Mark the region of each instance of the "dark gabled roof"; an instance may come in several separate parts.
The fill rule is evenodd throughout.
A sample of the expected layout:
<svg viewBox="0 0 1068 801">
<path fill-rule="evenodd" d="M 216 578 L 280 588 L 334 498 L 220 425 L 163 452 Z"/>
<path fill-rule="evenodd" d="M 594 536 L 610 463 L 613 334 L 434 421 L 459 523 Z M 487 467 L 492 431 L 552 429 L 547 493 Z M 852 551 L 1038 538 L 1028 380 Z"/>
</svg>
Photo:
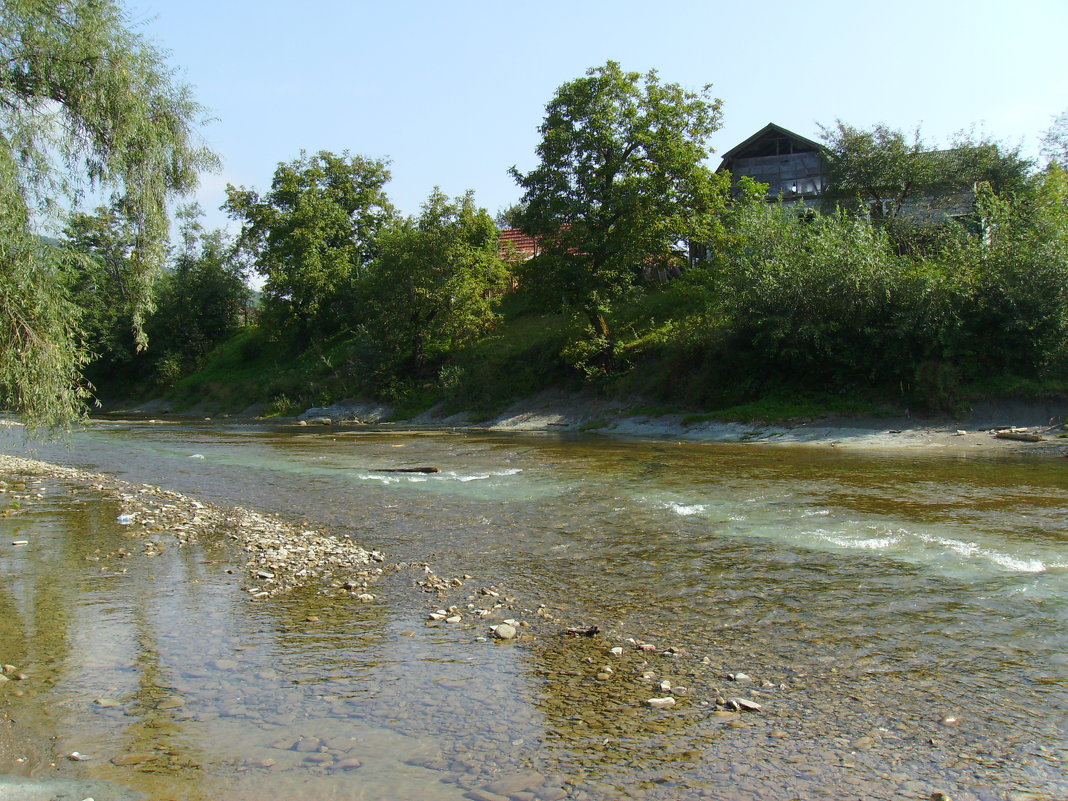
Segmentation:
<svg viewBox="0 0 1068 801">
<path fill-rule="evenodd" d="M 774 123 L 770 123 L 745 140 L 729 150 L 722 155 L 722 163 L 719 169 L 723 169 L 723 165 L 731 160 L 750 146 L 769 134 L 774 134 L 790 138 L 809 147 L 814 151 L 819 152 L 824 151 L 824 146 L 815 141 L 799 135 Z"/>
</svg>

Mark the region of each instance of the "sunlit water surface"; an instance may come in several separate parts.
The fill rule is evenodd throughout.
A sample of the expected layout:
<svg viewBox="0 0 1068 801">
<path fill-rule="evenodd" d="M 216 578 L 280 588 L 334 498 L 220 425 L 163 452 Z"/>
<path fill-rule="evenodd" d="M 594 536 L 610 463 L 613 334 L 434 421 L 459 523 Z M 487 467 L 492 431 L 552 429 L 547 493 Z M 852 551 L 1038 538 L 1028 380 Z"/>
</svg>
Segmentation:
<svg viewBox="0 0 1068 801">
<path fill-rule="evenodd" d="M 416 588 L 417 571 L 386 576 L 372 605 L 309 593 L 256 601 L 240 588 L 240 565 L 225 544 L 204 542 L 148 556 L 117 521 L 117 503 L 54 481 L 28 482 L 43 497 L 0 525 L 0 660 L 33 670 L 22 696 L 0 689 L 4 711 L 58 735 L 57 754 L 77 750 L 92 757 L 77 768 L 163 799 L 450 800 L 524 770 L 542 777 L 513 798 L 656 799 L 925 798 L 937 790 L 957 800 L 1068 798 L 1068 460 L 869 456 L 803 449 L 562 439 L 558 437 L 110 422 L 74 435 L 69 443 L 28 446 L 11 429 L 0 434 L 0 449 L 175 489 L 203 499 L 281 514 L 385 550 L 389 561 L 426 561 L 439 576 L 473 576 L 446 601 L 464 606 L 477 587 L 496 586 L 526 619 L 541 605 L 561 624 L 542 621 L 516 643 L 478 642 L 485 625 L 427 625 L 426 613 L 443 601 Z M 680 650 L 676 657 L 627 651 L 610 681 L 595 678 L 611 647 L 629 637 Z M 643 670 L 690 690 L 673 710 L 650 710 L 642 702 L 664 692 L 639 677 Z M 716 692 L 759 700 L 764 712 L 716 716 Z M 375 468 L 426 465 L 442 468 L 434 475 L 376 474 Z M 563 627 L 598 624 L 598 638 L 564 637 Z M 43 765 L 0 765 L 0 772 L 49 774 Z M 726 677 L 741 670 L 754 680 L 740 685 Z"/>
</svg>

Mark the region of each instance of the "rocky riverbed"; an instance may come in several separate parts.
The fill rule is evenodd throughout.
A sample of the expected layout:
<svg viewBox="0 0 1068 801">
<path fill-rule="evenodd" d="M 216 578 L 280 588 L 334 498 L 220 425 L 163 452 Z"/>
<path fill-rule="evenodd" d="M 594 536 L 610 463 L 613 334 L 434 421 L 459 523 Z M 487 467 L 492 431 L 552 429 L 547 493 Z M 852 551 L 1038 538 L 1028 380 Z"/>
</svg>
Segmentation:
<svg viewBox="0 0 1068 801">
<path fill-rule="evenodd" d="M 115 423 L 76 434 L 76 463 L 150 483 L 21 459 L 2 462 L 0 506 L 9 537 L 0 554 L 0 663 L 11 666 L 0 700 L 13 723 L 0 729 L 0 770 L 41 778 L 89 775 L 146 791 L 152 799 L 251 801 L 271 796 L 348 801 L 355 786 L 369 799 L 571 801 L 931 797 L 939 792 L 959 801 L 1056 799 L 1062 695 L 1058 690 L 1062 561 L 1054 532 L 1064 530 L 1062 460 L 867 460 L 826 451 L 557 441 L 533 436 L 495 439 L 441 432 L 424 435 L 313 427 L 269 429 Z M 390 465 L 440 465 L 434 474 L 382 473 Z M 42 447 L 44 457 L 64 462 L 67 451 Z"/>
<path fill-rule="evenodd" d="M 265 598 L 300 587 L 313 585 L 364 600 L 374 600 L 368 589 L 383 574 L 385 557 L 378 551 L 364 549 L 347 537 L 338 537 L 305 528 L 276 517 L 262 514 L 239 507 L 225 508 L 196 500 L 180 493 L 145 484 L 137 485 L 109 476 L 34 460 L 0 454 L 0 474 L 52 479 L 76 483 L 119 500 L 122 510 L 117 522 L 128 527 L 130 536 L 140 541 L 144 552 L 150 555 L 172 545 L 181 546 L 207 536 L 229 540 L 243 552 L 245 589 L 256 598 Z M 13 516 L 36 497 L 25 481 L 0 481 L 0 490 L 16 503 L 2 513 Z M 97 560 L 125 556 L 124 552 L 88 557 Z"/>
<path fill-rule="evenodd" d="M 8 519 L 29 514 L 50 490 L 91 494 L 112 500 L 120 511 L 116 520 L 130 544 L 104 552 L 95 550 L 84 557 L 87 572 L 124 573 L 133 558 L 156 559 L 169 548 L 209 542 L 224 543 L 243 558 L 244 568 L 233 575 L 252 602 L 311 592 L 331 599 L 370 603 L 380 600 L 371 590 L 385 578 L 422 611 L 424 628 L 467 640 L 474 648 L 515 648 L 548 654 L 547 678 L 565 685 L 554 714 L 567 715 L 570 708 L 600 708 L 618 719 L 614 727 L 599 726 L 597 751 L 609 752 L 638 725 L 665 732 L 672 727 L 655 721 L 658 714 L 686 715 L 701 709 L 724 726 L 745 728 L 744 717 L 758 717 L 788 691 L 787 685 L 727 671 L 721 660 L 617 629 L 608 631 L 569 618 L 563 608 L 524 600 L 499 584 L 477 582 L 471 575 L 441 576 L 426 562 L 387 563 L 382 553 L 359 546 L 349 536 L 336 536 L 242 508 L 226 508 L 152 485 L 134 484 L 106 475 L 19 457 L 0 455 L 0 502 Z M 408 761 L 474 801 L 555 801 L 596 797 L 595 786 L 572 774 L 538 772 L 524 759 L 470 760 L 462 738 L 451 745 L 447 727 L 438 733 L 440 746 Z M 12 722 L 0 732 L 0 761 L 25 768 L 29 777 L 4 776 L 0 791 L 42 799 L 55 792 L 94 793 L 98 801 L 138 797 L 123 786 L 65 778 L 83 772 L 82 763 L 101 760 L 91 745 L 73 731 L 62 735 Z M 339 735 L 333 727 L 292 726 L 300 718 L 291 714 L 251 714 L 222 695 L 216 702 L 230 715 L 286 732 L 241 762 L 241 771 L 309 771 L 322 776 L 362 769 L 355 737 Z M 107 760 L 115 768 L 157 775 L 188 773 L 198 763 L 161 745 L 126 749 Z M 6 664 L 0 676 L 0 695 L 27 702 L 46 688 L 37 678 L 35 667 Z M 155 691 L 147 707 L 156 727 L 169 717 L 190 714 L 180 693 Z M 100 716 L 141 714 L 146 704 L 100 695 L 88 703 Z M 239 654 L 207 661 L 200 675 L 241 670 Z M 497 732 L 509 737 L 507 729 L 496 725 L 479 740 L 492 747 Z M 310 630 L 328 621 L 308 614 L 301 625 Z M 11 548 L 27 547 L 29 541 L 13 540 Z M 293 694 L 279 687 L 280 698 Z M 196 718 L 210 720 L 214 712 Z"/>
</svg>

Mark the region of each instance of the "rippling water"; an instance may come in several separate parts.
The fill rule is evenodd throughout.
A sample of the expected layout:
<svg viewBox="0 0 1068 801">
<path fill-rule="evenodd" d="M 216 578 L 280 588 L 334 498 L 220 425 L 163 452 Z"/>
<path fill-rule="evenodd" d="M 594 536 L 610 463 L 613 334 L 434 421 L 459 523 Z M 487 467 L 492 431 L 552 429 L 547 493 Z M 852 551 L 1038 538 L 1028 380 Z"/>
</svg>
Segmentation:
<svg viewBox="0 0 1068 801">
<path fill-rule="evenodd" d="M 789 448 L 600 441 L 549 436 L 112 423 L 74 435 L 69 446 L 41 445 L 31 455 L 308 521 L 385 550 L 390 561 L 428 561 L 439 576 L 473 576 L 447 600 L 419 592 L 412 571 L 385 580 L 373 605 L 308 594 L 254 601 L 238 587 L 225 546 L 201 543 L 149 557 L 125 534 L 114 503 L 51 481 L 20 516 L 0 520 L 0 661 L 29 665 L 33 676 L 21 698 L 5 687 L 4 708 L 60 735 L 59 749 L 93 755 L 78 767 L 164 799 L 452 799 L 528 769 L 540 777 L 519 801 L 556 789 L 574 799 L 923 798 L 938 790 L 959 799 L 1068 798 L 1068 465 L 1054 459 L 883 457 Z M 426 612 L 491 584 L 516 600 L 516 617 L 552 616 L 533 636 L 509 645 L 475 641 L 483 626 L 426 625 Z M 641 676 L 690 688 L 675 709 L 655 711 L 642 703 L 662 691 Z M 753 697 L 762 713 L 716 713 L 716 695 Z M 628 637 L 657 644 L 658 653 L 628 652 L 614 663 L 606 650 Z M 598 624 L 604 634 L 590 639 L 558 636 L 563 627 Z M 378 467 L 440 466 L 433 475 L 375 473 Z M 26 446 L 6 431 L 0 450 L 26 454 Z M 0 765 L 0 771 L 48 773 L 44 762 L 34 766 Z M 595 678 L 604 664 L 617 665 L 610 680 Z M 744 685 L 726 678 L 740 671 L 754 678 Z"/>
</svg>

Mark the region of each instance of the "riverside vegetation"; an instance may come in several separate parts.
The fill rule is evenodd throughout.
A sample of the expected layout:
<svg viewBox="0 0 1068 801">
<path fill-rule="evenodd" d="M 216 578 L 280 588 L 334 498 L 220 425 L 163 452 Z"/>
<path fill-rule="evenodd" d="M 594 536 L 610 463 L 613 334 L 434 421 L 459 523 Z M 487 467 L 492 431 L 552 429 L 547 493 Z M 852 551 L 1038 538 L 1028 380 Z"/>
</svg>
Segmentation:
<svg viewBox="0 0 1068 801">
<path fill-rule="evenodd" d="M 402 415 L 433 406 L 489 412 L 515 399 L 549 387 L 645 396 L 651 404 L 729 417 L 780 417 L 896 406 L 954 412 L 979 395 L 1061 395 L 1068 387 L 1068 177 L 1064 171 L 1068 123 L 1062 114 L 1047 133 L 1044 167 L 995 142 L 965 134 L 944 151 L 881 126 L 862 131 L 840 122 L 824 130 L 830 184 L 820 208 L 765 202 L 765 187 L 708 169 L 709 138 L 722 122 L 721 100 L 607 63 L 560 87 L 546 108 L 535 170 L 513 173 L 523 196 L 498 219 L 539 237 L 541 253 L 525 263 L 499 251 L 497 224 L 471 193 L 452 199 L 435 189 L 417 216 L 400 216 L 385 193 L 390 171 L 384 159 L 319 151 L 279 164 L 268 192 L 230 186 L 225 209 L 242 228 L 236 237 L 202 229 L 196 207 L 182 209 L 180 243 L 167 250 L 166 202 L 194 187 L 197 170 L 214 164 L 213 155 L 190 144 L 201 111 L 147 42 L 131 32 L 120 5 L 72 0 L 49 10 L 10 1 L 0 36 L 4 56 L 0 189 L 7 199 L 0 237 L 8 257 L 0 268 L 0 405 L 48 426 L 72 421 L 91 397 L 115 401 L 164 395 L 187 407 L 205 401 L 226 412 L 260 402 L 275 416 L 352 397 L 389 401 Z M 39 233 L 85 182 L 114 192 L 108 206 L 65 214 L 58 240 Z M 50 70 L 51 63 L 85 63 L 98 57 L 112 67 L 88 74 Z M 125 143 L 141 137 L 156 143 L 135 164 Z M 681 245 L 701 243 L 706 257 L 689 265 Z M 264 283 L 257 303 L 243 280 L 254 272 Z M 68 137 L 55 143 L 57 119 Z M 649 276 L 682 273 L 666 283 Z"/>
<path fill-rule="evenodd" d="M 355 310 L 315 324 L 305 345 L 301 331 L 282 323 L 268 296 L 255 322 L 233 328 L 214 350 L 178 357 L 162 341 L 128 360 L 119 374 L 138 383 L 142 396 L 165 394 L 188 406 L 207 400 L 231 412 L 257 401 L 278 416 L 352 396 L 387 401 L 404 416 L 443 401 L 447 410 L 491 411 L 516 399 L 551 387 L 644 397 L 663 411 L 691 408 L 729 418 L 806 416 L 824 411 L 863 412 L 889 405 L 952 413 L 981 396 L 1051 397 L 1065 393 L 1068 318 L 1068 181 L 1061 168 L 1053 164 L 1007 195 L 982 186 L 973 218 L 925 226 L 879 220 L 844 209 L 807 216 L 794 207 L 763 202 L 761 186 L 750 186 L 726 202 L 706 260 L 667 283 L 650 282 L 633 273 L 601 317 L 611 337 L 611 360 L 604 356 L 607 339 L 573 300 L 547 299 L 539 259 L 517 266 L 519 289 L 498 295 L 490 292 L 507 265 L 494 264 L 495 235 L 483 212 L 478 271 L 494 280 L 480 284 L 470 268 L 451 278 L 467 288 L 470 306 L 451 305 L 459 295 L 434 292 L 446 280 L 409 271 L 419 286 L 402 287 L 391 265 L 421 256 L 392 252 L 399 238 L 411 246 L 448 200 L 435 195 L 421 221 L 404 223 L 410 233 L 386 241 L 387 252 L 323 306 Z M 423 263 L 446 270 L 441 250 Z M 427 303 L 425 314 L 404 298 Z M 187 373 L 173 370 L 181 358 Z"/>
</svg>

